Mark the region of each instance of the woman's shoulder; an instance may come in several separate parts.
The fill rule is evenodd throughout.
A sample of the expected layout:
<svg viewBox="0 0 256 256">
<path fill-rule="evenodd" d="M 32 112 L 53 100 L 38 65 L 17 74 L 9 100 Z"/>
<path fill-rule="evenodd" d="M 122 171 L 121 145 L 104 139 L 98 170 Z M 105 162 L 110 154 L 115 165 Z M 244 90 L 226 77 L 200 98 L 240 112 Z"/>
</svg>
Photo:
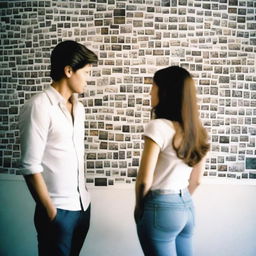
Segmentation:
<svg viewBox="0 0 256 256">
<path fill-rule="evenodd" d="M 172 121 L 167 119 L 162 118 L 158 118 L 156 119 L 150 120 L 148 124 L 145 126 L 150 127 L 158 127 L 159 129 L 163 128 L 162 129 L 174 130 L 174 125 Z"/>
<path fill-rule="evenodd" d="M 160 118 L 158 119 L 154 119 L 149 121 L 149 122 L 145 127 L 145 133 L 155 133 L 159 134 L 158 136 L 168 137 L 171 136 L 171 137 L 174 135 L 175 131 L 174 125 L 172 121 L 166 119 Z"/>
<path fill-rule="evenodd" d="M 168 145 L 169 145 L 170 141 L 172 141 L 173 135 L 174 137 L 175 131 L 172 122 L 166 119 L 153 119 L 155 120 L 151 120 L 146 126 L 144 132 L 144 136 L 146 136 L 152 139 L 160 146 L 162 150 Z"/>
</svg>

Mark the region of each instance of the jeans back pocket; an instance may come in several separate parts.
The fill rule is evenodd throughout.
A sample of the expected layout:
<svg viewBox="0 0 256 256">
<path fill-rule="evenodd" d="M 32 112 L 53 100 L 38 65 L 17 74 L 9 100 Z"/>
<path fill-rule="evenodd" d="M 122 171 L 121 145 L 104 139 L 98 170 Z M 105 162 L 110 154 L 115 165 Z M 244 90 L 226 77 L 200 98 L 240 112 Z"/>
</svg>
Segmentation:
<svg viewBox="0 0 256 256">
<path fill-rule="evenodd" d="M 186 223 L 186 218 L 187 214 L 186 213 L 186 209 L 182 207 L 177 206 L 179 207 L 174 206 L 164 207 L 157 205 L 156 204 L 154 211 L 154 225 L 156 229 L 167 232 L 175 232 L 173 233 L 179 232 L 183 228 Z"/>
</svg>

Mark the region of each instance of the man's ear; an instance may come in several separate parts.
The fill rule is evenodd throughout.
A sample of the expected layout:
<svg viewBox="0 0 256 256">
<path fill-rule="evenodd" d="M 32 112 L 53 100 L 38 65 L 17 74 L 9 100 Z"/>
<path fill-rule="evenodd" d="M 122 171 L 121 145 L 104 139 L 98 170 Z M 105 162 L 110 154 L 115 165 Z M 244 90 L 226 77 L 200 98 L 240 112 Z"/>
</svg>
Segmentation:
<svg viewBox="0 0 256 256">
<path fill-rule="evenodd" d="M 73 72 L 73 70 L 71 66 L 68 65 L 64 67 L 64 73 L 68 79 L 69 78 L 72 76 Z"/>
</svg>

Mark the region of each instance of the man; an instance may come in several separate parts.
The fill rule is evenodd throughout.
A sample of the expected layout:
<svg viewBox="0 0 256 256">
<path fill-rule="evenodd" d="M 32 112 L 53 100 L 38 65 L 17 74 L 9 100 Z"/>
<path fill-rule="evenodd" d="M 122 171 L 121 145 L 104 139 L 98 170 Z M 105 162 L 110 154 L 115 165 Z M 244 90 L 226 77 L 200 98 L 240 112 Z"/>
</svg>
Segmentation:
<svg viewBox="0 0 256 256">
<path fill-rule="evenodd" d="M 35 225 L 38 235 L 38 248 L 40 256 L 75 256 L 79 254 L 88 231 L 90 218 L 90 197 L 85 185 L 84 172 L 84 124 L 85 114 L 83 106 L 77 99 L 77 93 L 82 93 L 89 77 L 92 64 L 97 62 L 97 56 L 84 46 L 74 41 L 65 41 L 58 44 L 51 53 L 51 77 L 53 81 L 49 88 L 30 99 L 22 108 L 19 121 L 21 141 L 21 172 L 24 176 L 29 189 L 36 202 L 36 207 L 34 219 Z"/>
</svg>

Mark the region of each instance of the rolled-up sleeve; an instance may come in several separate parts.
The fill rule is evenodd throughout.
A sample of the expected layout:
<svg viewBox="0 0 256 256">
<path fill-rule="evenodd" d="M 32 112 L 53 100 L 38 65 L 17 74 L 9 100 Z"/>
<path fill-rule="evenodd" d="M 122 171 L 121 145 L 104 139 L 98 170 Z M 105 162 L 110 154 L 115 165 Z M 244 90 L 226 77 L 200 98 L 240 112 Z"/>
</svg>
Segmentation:
<svg viewBox="0 0 256 256">
<path fill-rule="evenodd" d="M 42 159 L 46 144 L 47 139 L 50 120 L 49 111 L 45 109 L 43 102 L 28 102 L 22 107 L 21 112 L 19 118 L 20 140 L 21 148 L 21 167 L 20 172 L 24 175 L 39 173 L 43 171 L 42 163 Z"/>
</svg>

